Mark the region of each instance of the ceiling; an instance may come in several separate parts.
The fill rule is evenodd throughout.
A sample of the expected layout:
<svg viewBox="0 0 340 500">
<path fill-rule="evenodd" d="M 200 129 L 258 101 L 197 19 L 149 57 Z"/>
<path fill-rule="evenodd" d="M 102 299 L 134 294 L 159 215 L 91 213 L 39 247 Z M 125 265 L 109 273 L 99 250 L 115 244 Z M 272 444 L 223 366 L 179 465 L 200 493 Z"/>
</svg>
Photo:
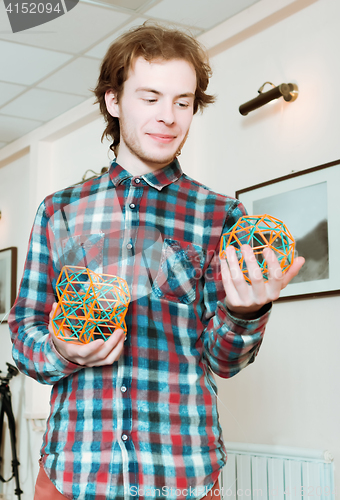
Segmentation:
<svg viewBox="0 0 340 500">
<path fill-rule="evenodd" d="M 149 19 L 173 23 L 185 29 L 189 28 L 193 35 L 198 36 L 254 4 L 260 0 L 84 0 L 80 0 L 76 7 L 48 23 L 17 33 L 12 33 L 4 3 L 0 0 L 0 149 L 8 144 L 93 96 L 89 89 L 94 87 L 98 76 L 100 63 L 110 43 L 124 31 Z"/>
</svg>

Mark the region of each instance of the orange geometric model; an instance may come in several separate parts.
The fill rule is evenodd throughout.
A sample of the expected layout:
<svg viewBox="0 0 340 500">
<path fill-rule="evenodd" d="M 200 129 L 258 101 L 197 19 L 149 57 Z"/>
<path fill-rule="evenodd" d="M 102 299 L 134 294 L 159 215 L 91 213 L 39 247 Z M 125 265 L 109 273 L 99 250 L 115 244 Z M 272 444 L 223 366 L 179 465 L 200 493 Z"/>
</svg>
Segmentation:
<svg viewBox="0 0 340 500">
<path fill-rule="evenodd" d="M 126 281 L 119 277 L 103 274 L 98 274 L 87 268 L 75 266 L 66 266 L 61 270 L 56 287 L 58 299 L 58 305 L 52 319 L 52 327 L 55 334 L 60 340 L 86 343 L 101 337 L 105 340 L 113 333 L 116 328 L 122 328 L 126 332 L 126 325 L 124 320 L 130 300 L 130 294 Z"/>
<path fill-rule="evenodd" d="M 294 239 L 282 221 L 269 215 L 242 216 L 238 221 L 230 230 L 222 236 L 220 246 L 220 258 L 226 258 L 226 248 L 230 245 L 235 247 L 240 267 L 247 282 L 251 283 L 248 273 L 247 267 L 240 249 L 241 245 L 245 244 L 249 244 L 253 249 L 255 256 L 260 267 L 264 278 L 268 281 L 268 268 L 262 252 L 264 248 L 268 247 L 273 250 L 279 262 L 283 272 L 287 271 L 292 264 L 294 259 L 295 243 Z"/>
</svg>

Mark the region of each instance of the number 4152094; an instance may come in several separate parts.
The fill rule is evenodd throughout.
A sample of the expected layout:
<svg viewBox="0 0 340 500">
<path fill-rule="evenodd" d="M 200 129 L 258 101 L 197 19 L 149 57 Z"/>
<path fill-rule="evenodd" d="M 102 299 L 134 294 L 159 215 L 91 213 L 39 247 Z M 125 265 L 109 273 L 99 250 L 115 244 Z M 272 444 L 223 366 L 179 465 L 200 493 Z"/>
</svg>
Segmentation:
<svg viewBox="0 0 340 500">
<path fill-rule="evenodd" d="M 29 14 L 44 13 L 51 14 L 52 12 L 63 13 L 62 5 L 58 2 L 57 4 L 53 6 L 52 3 L 41 3 L 30 2 L 26 3 L 18 3 L 14 4 L 10 3 L 5 10 L 10 13 L 14 12 L 15 13 Z"/>
</svg>

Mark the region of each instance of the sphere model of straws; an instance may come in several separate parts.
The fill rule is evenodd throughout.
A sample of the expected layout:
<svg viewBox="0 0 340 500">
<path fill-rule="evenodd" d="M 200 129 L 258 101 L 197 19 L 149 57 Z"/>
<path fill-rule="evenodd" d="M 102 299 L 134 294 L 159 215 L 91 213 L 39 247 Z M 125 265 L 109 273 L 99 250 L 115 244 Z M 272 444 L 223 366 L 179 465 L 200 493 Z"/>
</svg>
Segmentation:
<svg viewBox="0 0 340 500">
<path fill-rule="evenodd" d="M 130 295 L 127 283 L 124 279 L 106 274 L 98 274 L 87 268 L 75 266 L 64 266 L 61 271 L 56 286 L 58 305 L 52 319 L 52 326 L 55 336 L 62 340 L 86 344 L 99 338 L 107 340 L 116 328 L 122 328 L 126 332 L 125 316 L 130 302 Z"/>
<path fill-rule="evenodd" d="M 269 247 L 275 254 L 281 266 L 282 272 L 287 271 L 294 261 L 295 241 L 291 234 L 282 221 L 269 215 L 264 215 L 243 216 L 238 221 L 230 230 L 222 236 L 220 246 L 220 258 L 226 258 L 226 248 L 231 245 L 235 248 L 239 263 L 245 279 L 249 284 L 251 283 L 245 261 L 241 251 L 241 245 L 247 244 L 252 247 L 263 276 L 265 280 L 269 280 L 267 263 L 263 255 L 264 248 Z"/>
</svg>

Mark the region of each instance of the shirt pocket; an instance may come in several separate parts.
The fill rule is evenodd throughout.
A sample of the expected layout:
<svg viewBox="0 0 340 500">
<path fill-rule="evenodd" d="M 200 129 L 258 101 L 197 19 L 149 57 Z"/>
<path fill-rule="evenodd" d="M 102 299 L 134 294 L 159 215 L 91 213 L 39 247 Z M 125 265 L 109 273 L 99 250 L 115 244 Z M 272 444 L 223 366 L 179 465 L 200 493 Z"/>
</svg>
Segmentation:
<svg viewBox="0 0 340 500">
<path fill-rule="evenodd" d="M 188 244 L 186 248 L 182 247 L 181 243 L 176 240 L 168 239 L 164 239 L 159 269 L 152 287 L 152 291 L 158 298 L 185 304 L 190 304 L 196 299 L 196 288 L 197 282 L 202 276 L 202 270 L 204 262 L 204 254 L 203 250 L 200 246 L 192 244 Z"/>
</svg>

